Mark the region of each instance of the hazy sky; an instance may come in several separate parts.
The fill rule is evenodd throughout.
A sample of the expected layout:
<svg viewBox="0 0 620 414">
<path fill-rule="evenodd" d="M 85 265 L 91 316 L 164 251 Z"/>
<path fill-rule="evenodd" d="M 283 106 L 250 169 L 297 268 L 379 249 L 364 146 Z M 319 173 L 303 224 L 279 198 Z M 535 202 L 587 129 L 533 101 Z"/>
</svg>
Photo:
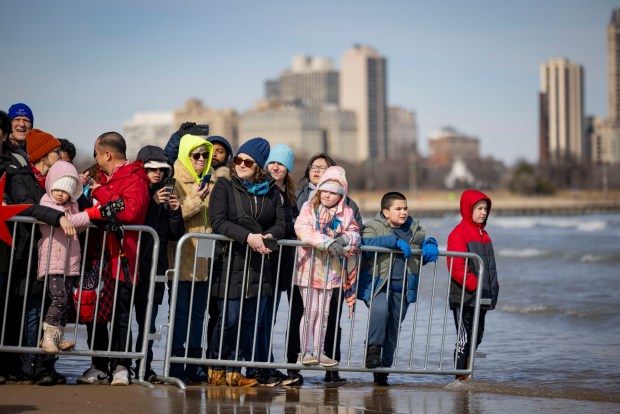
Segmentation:
<svg viewBox="0 0 620 414">
<path fill-rule="evenodd" d="M 600 0 L 440 1 L 265 1 L 50 1 L 2 2 L 0 32 L 2 56 L 0 74 L 0 108 L 6 111 L 15 102 L 26 102 L 34 111 L 35 127 L 74 141 L 84 157 L 90 157 L 93 140 L 104 131 L 117 130 L 138 111 L 164 111 L 182 107 L 187 99 L 196 97 L 212 108 L 233 107 L 239 111 L 250 109 L 264 95 L 264 80 L 277 77 L 282 70 L 291 66 L 292 56 L 301 54 L 332 58 L 337 67 L 345 50 L 357 43 L 370 45 L 388 59 L 388 103 L 416 111 L 421 152 L 427 154 L 428 135 L 444 126 L 451 126 L 464 133 L 481 139 L 481 155 L 491 155 L 510 163 L 522 158 L 534 162 L 538 157 L 538 100 L 540 64 L 552 57 L 565 57 L 585 67 L 586 114 L 607 116 L 607 56 L 606 28 L 617 1 Z"/>
</svg>

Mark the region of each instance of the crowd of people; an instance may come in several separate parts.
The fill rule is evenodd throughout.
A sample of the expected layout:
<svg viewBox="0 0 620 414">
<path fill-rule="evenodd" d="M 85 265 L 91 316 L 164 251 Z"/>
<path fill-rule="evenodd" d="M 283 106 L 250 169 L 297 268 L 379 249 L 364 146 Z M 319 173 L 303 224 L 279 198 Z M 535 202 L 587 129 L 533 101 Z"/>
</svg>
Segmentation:
<svg viewBox="0 0 620 414">
<path fill-rule="evenodd" d="M 80 174 L 72 164 L 76 148 L 68 141 L 33 127 L 35 118 L 29 106 L 19 102 L 0 114 L 2 137 L 0 173 L 7 177 L 3 204 L 32 204 L 21 214 L 41 221 L 37 232 L 18 224 L 13 247 L 13 277 L 8 276 L 9 247 L 0 242 L 0 285 L 3 299 L 8 298 L 7 316 L 0 314 L 10 344 L 20 339 L 21 303 L 25 303 L 24 345 L 43 348 L 44 353 L 24 356 L 16 353 L 0 353 L 0 384 L 7 379 L 28 379 L 38 385 L 64 384 L 67 379 L 54 368 L 58 352 L 72 349 L 76 344 L 65 338 L 66 323 L 85 322 L 92 349 L 128 352 L 127 344 L 141 352 L 149 308 L 151 333 L 155 331 L 155 319 L 166 294 L 165 283 L 156 283 L 153 303 L 149 303 L 149 279 L 155 265 L 155 274 L 162 275 L 174 264 L 177 241 L 186 233 L 217 233 L 234 241 L 217 241 L 210 255 L 203 239 L 193 238 L 184 244 L 176 287 L 169 279 L 168 290 L 176 289 L 171 356 L 220 360 L 273 361 L 270 343 L 282 292 L 286 292 L 290 306 L 286 347 L 288 364 L 326 366 L 325 382 L 347 381 L 339 375 L 341 310 L 345 306 L 351 316 L 359 299 L 370 309 L 368 341 L 362 349 L 366 368 L 392 367 L 399 329 L 409 305 L 417 300 L 419 266 L 438 260 L 438 244 L 409 213 L 406 196 L 396 191 L 384 194 L 377 216 L 363 224 L 358 207 L 348 195 L 346 171 L 324 152 L 311 158 L 297 186 L 292 174 L 295 159 L 292 148 L 257 137 L 245 141 L 235 152 L 225 136 L 209 135 L 208 126 L 186 121 L 171 137 L 164 149 L 150 144 L 140 149 L 134 162 L 127 160 L 125 139 L 115 131 L 102 134 L 94 141 L 94 165 Z M 449 238 L 448 249 L 467 252 L 473 244 L 485 263 L 484 295 L 491 300 L 487 308 L 494 308 L 499 290 L 491 241 L 484 229 L 492 201 L 485 195 L 475 191 L 465 193 L 461 202 L 463 221 Z M 173 363 L 169 375 L 189 383 L 236 386 L 302 385 L 304 379 L 299 369 L 246 368 L 243 375 L 239 366 L 208 366 Z M 481 316 L 477 340 L 470 339 L 477 269 L 457 260 L 449 262 L 452 278 L 450 301 L 460 339 L 455 357 L 459 368 L 466 368 L 471 341 L 479 345 L 484 327 L 484 312 Z M 111 281 L 100 295 L 98 312 L 93 312 L 85 295 L 78 315 L 70 316 L 82 259 L 94 251 L 94 260 L 87 262 Z M 133 371 L 131 359 L 93 357 L 91 366 L 77 379 L 77 383 L 129 385 Z M 156 231 L 160 242 L 157 260 L 153 260 L 154 239 L 147 233 L 115 231 L 114 224 L 147 225 Z M 152 341 L 148 342 L 145 379 L 154 381 Z M 87 244 L 77 236 L 92 223 L 111 233 L 93 232 Z M 359 261 L 361 245 L 385 247 L 403 254 L 365 252 Z M 278 245 L 280 239 L 299 239 L 306 247 Z M 132 313 L 139 327 L 137 339 L 133 342 L 131 327 Z M 374 382 L 387 385 L 387 373 L 374 373 Z M 104 246 L 107 264 L 95 258 Z M 38 255 L 38 261 L 29 261 L 29 254 Z M 480 240 L 468 240 L 476 231 Z M 22 369 L 25 357 L 30 370 Z M 30 270 L 38 277 L 27 278 Z M 422 255 L 411 255 L 420 248 Z"/>
</svg>

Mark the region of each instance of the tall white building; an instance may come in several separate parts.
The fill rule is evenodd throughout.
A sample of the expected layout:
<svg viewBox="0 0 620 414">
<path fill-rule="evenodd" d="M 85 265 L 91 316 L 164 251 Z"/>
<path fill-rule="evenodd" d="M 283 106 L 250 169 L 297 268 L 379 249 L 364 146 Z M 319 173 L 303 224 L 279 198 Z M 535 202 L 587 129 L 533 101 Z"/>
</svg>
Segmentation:
<svg viewBox="0 0 620 414">
<path fill-rule="evenodd" d="M 345 52 L 341 60 L 340 77 L 340 108 L 355 112 L 357 121 L 357 145 L 353 148 L 355 161 L 363 161 L 368 159 L 377 160 L 386 160 L 389 151 L 388 146 L 387 77 L 386 59 L 378 54 L 376 50 L 369 47 L 357 45 Z"/>
<path fill-rule="evenodd" d="M 614 123 L 620 122 L 620 9 L 615 9 L 612 13 L 610 22 L 607 29 L 608 35 L 608 94 L 609 116 Z"/>
<path fill-rule="evenodd" d="M 540 161 L 553 163 L 569 159 L 578 162 L 584 161 L 586 154 L 585 148 L 584 97 L 584 77 L 582 65 L 575 64 L 564 58 L 554 58 L 541 65 L 540 134 Z"/>
<path fill-rule="evenodd" d="M 140 148 L 147 145 L 155 145 L 163 148 L 167 143 L 172 133 L 178 129 L 178 126 L 175 127 L 174 120 L 174 113 L 171 111 L 167 112 L 136 112 L 132 120 L 123 123 L 123 135 L 127 144 L 127 159 L 134 160 Z"/>
</svg>

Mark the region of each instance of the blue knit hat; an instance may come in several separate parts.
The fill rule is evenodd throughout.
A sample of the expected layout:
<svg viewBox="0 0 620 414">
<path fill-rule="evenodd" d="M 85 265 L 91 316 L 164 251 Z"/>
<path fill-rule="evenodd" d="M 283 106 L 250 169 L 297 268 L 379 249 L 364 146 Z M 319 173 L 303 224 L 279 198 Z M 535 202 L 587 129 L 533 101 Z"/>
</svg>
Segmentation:
<svg viewBox="0 0 620 414">
<path fill-rule="evenodd" d="M 268 141 L 263 138 L 257 137 L 251 139 L 247 141 L 238 148 L 237 155 L 243 153 L 248 155 L 252 157 L 261 168 L 265 168 L 266 162 L 270 152 L 270 146 Z"/>
<path fill-rule="evenodd" d="M 30 121 L 33 126 L 34 124 L 34 119 L 33 114 L 30 108 L 26 104 L 22 103 L 18 103 L 12 105 L 9 109 L 8 114 L 10 121 L 19 116 L 27 117 Z"/>
<path fill-rule="evenodd" d="M 292 173 L 294 162 L 294 153 L 292 149 L 288 145 L 284 144 L 278 144 L 272 148 L 269 154 L 269 157 L 266 162 L 266 166 L 273 162 L 277 162 L 285 166 L 290 174 Z"/>
</svg>

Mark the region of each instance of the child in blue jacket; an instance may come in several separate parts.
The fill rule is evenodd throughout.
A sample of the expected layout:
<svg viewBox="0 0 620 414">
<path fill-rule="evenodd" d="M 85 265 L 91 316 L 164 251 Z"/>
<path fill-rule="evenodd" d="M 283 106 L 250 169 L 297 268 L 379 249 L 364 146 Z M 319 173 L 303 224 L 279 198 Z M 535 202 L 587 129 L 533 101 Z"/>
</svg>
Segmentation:
<svg viewBox="0 0 620 414">
<path fill-rule="evenodd" d="M 400 192 L 388 192 L 381 199 L 381 210 L 374 219 L 366 223 L 362 236 L 364 245 L 401 250 L 403 254 L 377 253 L 369 252 L 365 255 L 369 259 L 361 274 L 359 287 L 360 297 L 370 309 L 370 319 L 365 364 L 367 368 L 390 367 L 393 362 L 400 323 L 404 320 L 409 303 L 414 303 L 417 298 L 419 258 L 410 256 L 413 249 L 422 249 L 423 264 L 436 261 L 438 254 L 437 242 L 432 238 L 426 238 L 426 232 L 419 222 L 408 215 L 407 198 Z M 387 373 L 374 373 L 374 382 L 387 386 Z M 403 302 L 403 291 L 406 295 L 406 301 Z"/>
</svg>

